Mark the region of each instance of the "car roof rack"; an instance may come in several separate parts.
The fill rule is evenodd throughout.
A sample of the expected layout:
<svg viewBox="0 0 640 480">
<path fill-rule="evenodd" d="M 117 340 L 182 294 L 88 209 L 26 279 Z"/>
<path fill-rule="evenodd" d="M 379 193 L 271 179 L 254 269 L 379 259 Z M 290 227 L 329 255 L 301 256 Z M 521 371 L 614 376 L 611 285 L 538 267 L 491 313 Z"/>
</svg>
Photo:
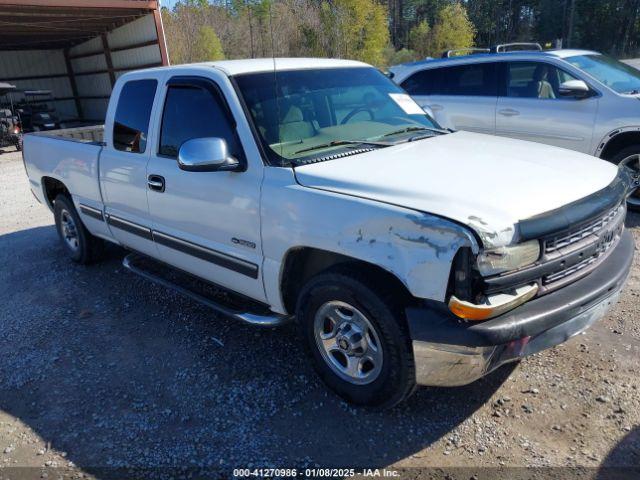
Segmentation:
<svg viewBox="0 0 640 480">
<path fill-rule="evenodd" d="M 532 43 L 519 42 L 515 43 L 509 43 L 501 44 L 494 46 L 491 50 L 492 53 L 505 53 L 511 51 L 531 51 L 529 50 L 543 51 L 542 46 L 538 43 Z"/>
<path fill-rule="evenodd" d="M 448 58 L 470 54 L 489 53 L 492 51 L 488 48 L 463 48 L 461 49 L 455 49 L 444 51 L 441 58 Z"/>
</svg>

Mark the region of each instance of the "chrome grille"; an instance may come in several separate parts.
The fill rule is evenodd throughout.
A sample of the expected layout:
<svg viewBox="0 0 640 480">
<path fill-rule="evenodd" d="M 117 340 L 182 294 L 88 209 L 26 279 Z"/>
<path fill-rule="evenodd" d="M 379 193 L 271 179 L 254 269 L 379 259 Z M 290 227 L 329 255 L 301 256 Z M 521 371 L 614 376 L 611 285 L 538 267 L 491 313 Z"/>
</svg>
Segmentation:
<svg viewBox="0 0 640 480">
<path fill-rule="evenodd" d="M 587 238 L 592 235 L 597 235 L 601 230 L 605 229 L 610 222 L 616 218 L 616 217 L 625 206 L 619 206 L 607 212 L 604 216 L 584 226 L 569 232 L 564 232 L 558 236 L 552 238 L 545 241 L 545 253 L 551 253 L 579 242 Z"/>
<path fill-rule="evenodd" d="M 589 256 L 566 267 L 543 276 L 542 283 L 546 290 L 563 285 L 585 274 L 596 266 L 599 262 L 618 241 L 623 230 L 626 207 L 624 204 L 614 208 L 594 221 L 575 229 L 562 233 L 544 241 L 544 248 L 543 261 L 565 257 L 579 251 L 581 257 L 583 252 Z"/>
<path fill-rule="evenodd" d="M 570 276 L 586 268 L 597 260 L 598 256 L 595 255 L 571 267 L 549 275 L 542 278 L 545 284 L 553 283 L 554 282 Z"/>
</svg>

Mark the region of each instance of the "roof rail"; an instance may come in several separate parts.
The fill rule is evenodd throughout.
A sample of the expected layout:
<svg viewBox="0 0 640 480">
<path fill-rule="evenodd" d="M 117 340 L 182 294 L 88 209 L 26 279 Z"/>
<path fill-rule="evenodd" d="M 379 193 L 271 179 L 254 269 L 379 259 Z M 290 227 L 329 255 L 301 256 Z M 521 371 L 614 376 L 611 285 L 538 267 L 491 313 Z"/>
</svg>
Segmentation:
<svg viewBox="0 0 640 480">
<path fill-rule="evenodd" d="M 508 43 L 504 44 L 500 44 L 495 46 L 491 49 L 491 52 L 496 53 L 504 53 L 510 51 L 514 51 L 513 48 L 516 51 L 534 50 L 541 51 L 543 50 L 542 46 L 538 43 Z"/>
<path fill-rule="evenodd" d="M 490 53 L 490 49 L 486 48 L 464 48 L 460 49 L 455 49 L 444 51 L 441 58 L 449 58 L 453 57 L 467 54 Z M 466 52 L 468 53 L 461 53 Z"/>
</svg>

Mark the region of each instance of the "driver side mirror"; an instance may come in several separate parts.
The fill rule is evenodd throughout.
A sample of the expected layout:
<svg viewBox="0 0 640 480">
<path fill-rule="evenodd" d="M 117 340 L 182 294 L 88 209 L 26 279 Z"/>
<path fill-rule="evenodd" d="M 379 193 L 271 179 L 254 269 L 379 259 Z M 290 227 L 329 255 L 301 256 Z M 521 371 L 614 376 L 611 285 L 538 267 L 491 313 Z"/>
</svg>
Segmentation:
<svg viewBox="0 0 640 480">
<path fill-rule="evenodd" d="M 180 148 L 178 155 L 178 165 L 180 169 L 193 172 L 232 171 L 243 171 L 244 167 L 237 159 L 229 155 L 226 140 L 216 137 L 192 139 L 184 142 Z"/>
<path fill-rule="evenodd" d="M 562 83 L 559 87 L 559 92 L 560 96 L 565 97 L 572 97 L 577 99 L 581 99 L 586 98 L 592 95 L 592 92 L 587 84 L 582 80 L 569 80 Z"/>
</svg>

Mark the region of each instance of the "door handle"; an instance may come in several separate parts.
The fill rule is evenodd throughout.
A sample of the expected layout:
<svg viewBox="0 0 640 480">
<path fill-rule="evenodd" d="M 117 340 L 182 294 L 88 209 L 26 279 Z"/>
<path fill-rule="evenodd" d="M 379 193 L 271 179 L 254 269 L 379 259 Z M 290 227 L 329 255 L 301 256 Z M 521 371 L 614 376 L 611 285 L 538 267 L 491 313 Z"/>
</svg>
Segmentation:
<svg viewBox="0 0 640 480">
<path fill-rule="evenodd" d="M 516 116 L 520 114 L 520 112 L 516 110 L 509 108 L 507 109 L 503 109 L 498 111 L 499 114 L 507 117 Z"/>
<path fill-rule="evenodd" d="M 165 192 L 165 180 L 163 176 L 153 174 L 148 176 L 148 185 L 149 189 L 160 192 Z"/>
<path fill-rule="evenodd" d="M 432 104 L 427 106 L 434 112 L 443 110 L 445 108 L 441 105 L 437 104 Z"/>
</svg>

